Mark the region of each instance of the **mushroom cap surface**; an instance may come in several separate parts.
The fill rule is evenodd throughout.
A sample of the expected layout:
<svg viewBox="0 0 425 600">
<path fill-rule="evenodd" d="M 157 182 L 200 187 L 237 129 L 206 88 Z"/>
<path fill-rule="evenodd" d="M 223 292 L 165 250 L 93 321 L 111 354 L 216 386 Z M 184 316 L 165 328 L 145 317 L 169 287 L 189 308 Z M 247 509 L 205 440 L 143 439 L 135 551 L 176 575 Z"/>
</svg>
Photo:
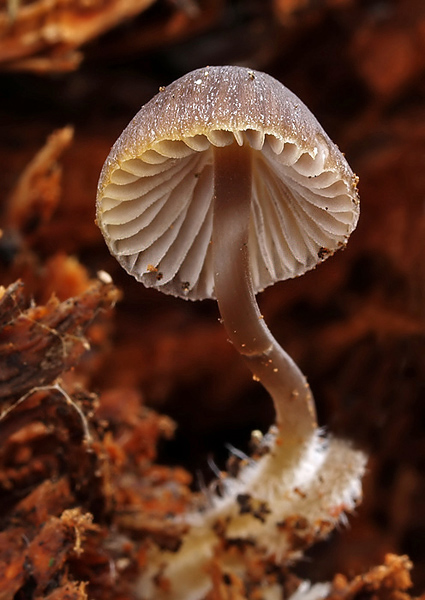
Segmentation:
<svg viewBox="0 0 425 600">
<path fill-rule="evenodd" d="M 128 272 L 146 285 L 177 296 L 193 299 L 215 298 L 211 243 L 214 188 L 213 149 L 233 144 L 250 146 L 252 153 L 252 198 L 248 246 L 253 285 L 255 293 L 280 280 L 295 277 L 314 267 L 346 243 L 358 220 L 359 206 L 357 180 L 344 157 L 305 105 L 281 83 L 267 74 L 242 67 L 225 66 L 196 69 L 164 88 L 139 111 L 115 143 L 102 169 L 97 193 L 97 221 L 111 252 Z"/>
</svg>

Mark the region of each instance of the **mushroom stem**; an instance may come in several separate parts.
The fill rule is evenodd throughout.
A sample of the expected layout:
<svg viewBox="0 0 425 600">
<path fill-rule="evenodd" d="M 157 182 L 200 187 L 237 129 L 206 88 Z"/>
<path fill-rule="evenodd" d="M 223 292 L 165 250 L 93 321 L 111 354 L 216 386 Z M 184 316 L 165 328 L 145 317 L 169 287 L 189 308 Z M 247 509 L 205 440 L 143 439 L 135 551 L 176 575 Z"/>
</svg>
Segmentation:
<svg viewBox="0 0 425 600">
<path fill-rule="evenodd" d="M 285 443 L 298 443 L 314 432 L 317 426 L 313 396 L 305 377 L 290 356 L 282 349 L 269 330 L 258 308 L 252 283 L 248 242 L 250 224 L 252 189 L 252 179 L 251 148 L 245 144 L 240 147 L 234 143 L 228 146 L 214 149 L 214 219 L 212 240 L 213 250 L 215 293 L 223 322 L 231 342 L 244 357 L 255 378 L 260 380 L 272 397 L 276 412 L 276 418 L 280 438 Z"/>
</svg>

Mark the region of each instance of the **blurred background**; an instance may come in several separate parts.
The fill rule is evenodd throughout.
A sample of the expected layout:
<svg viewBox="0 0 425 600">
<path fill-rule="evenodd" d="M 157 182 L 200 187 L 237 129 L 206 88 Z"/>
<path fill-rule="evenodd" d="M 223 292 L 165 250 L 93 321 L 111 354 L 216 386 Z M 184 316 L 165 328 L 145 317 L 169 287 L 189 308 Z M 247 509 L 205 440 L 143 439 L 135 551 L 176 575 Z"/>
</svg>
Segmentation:
<svg viewBox="0 0 425 600">
<path fill-rule="evenodd" d="M 208 458 L 224 469 L 228 443 L 246 451 L 251 429 L 267 429 L 274 419 L 271 401 L 227 342 L 214 302 L 187 302 L 147 290 L 124 273 L 109 253 L 93 220 L 98 174 L 112 144 L 135 113 L 160 88 L 192 69 L 208 65 L 237 64 L 268 72 L 286 85 L 305 102 L 343 152 L 360 179 L 361 219 L 345 250 L 301 278 L 277 284 L 258 299 L 269 328 L 306 374 L 316 399 L 320 423 L 328 431 L 347 438 L 370 454 L 369 468 L 364 484 L 364 502 L 350 521 L 349 529 L 312 549 L 296 572 L 324 580 L 339 571 L 352 575 L 382 561 L 385 552 L 408 553 L 415 565 L 413 576 L 416 591 L 425 589 L 425 3 L 420 0 L 31 0 L 0 0 L 0 200 L 1 204 L 0 283 L 6 286 L 20 276 L 37 302 L 46 301 L 51 292 L 66 298 L 66 287 L 49 286 L 49 269 L 64 256 L 77 258 L 90 277 L 105 269 L 123 293 L 99 357 L 83 370 L 85 387 L 97 393 L 116 388 L 137 390 L 145 404 L 176 420 L 175 438 L 160 445 L 159 463 L 185 466 L 197 478 L 212 479 Z M 13 212 L 11 205 L 25 168 L 55 129 L 71 125 L 75 135 L 61 157 L 60 191 L 45 210 L 36 211 L 36 220 Z"/>
</svg>

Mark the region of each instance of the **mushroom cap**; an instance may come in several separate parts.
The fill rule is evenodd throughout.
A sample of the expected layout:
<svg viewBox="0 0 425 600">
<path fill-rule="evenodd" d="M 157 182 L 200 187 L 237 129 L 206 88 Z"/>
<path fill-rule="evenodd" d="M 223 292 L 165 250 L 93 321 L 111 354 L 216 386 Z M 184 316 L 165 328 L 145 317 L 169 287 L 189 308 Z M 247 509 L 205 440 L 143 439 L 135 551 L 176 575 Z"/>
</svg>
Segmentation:
<svg viewBox="0 0 425 600">
<path fill-rule="evenodd" d="M 100 175 L 97 198 L 97 221 L 111 252 L 128 272 L 145 285 L 183 298 L 198 299 L 215 297 L 211 240 L 213 217 L 214 176 L 213 171 L 214 147 L 249 144 L 252 151 L 252 202 L 248 245 L 253 286 L 255 293 L 279 280 L 295 277 L 312 268 L 346 243 L 358 220 L 359 206 L 357 180 L 344 157 L 305 105 L 281 83 L 267 74 L 242 67 L 224 66 L 196 69 L 164 88 L 139 111 L 113 146 Z"/>
</svg>

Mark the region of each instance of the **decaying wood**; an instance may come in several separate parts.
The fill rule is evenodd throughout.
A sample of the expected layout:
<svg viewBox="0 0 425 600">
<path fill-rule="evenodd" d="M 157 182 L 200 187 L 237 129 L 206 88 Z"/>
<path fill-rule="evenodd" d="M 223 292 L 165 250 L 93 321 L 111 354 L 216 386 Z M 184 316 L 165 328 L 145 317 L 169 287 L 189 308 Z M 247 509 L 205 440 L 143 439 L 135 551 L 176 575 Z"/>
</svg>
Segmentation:
<svg viewBox="0 0 425 600">
<path fill-rule="evenodd" d="M 23 235 L 28 235 L 36 228 L 50 219 L 59 202 L 61 195 L 62 168 L 58 160 L 71 143 L 73 138 L 73 128 L 69 126 L 52 132 L 44 146 L 24 169 L 16 186 L 5 204 L 5 211 L 3 216 L 4 228 L 18 231 Z"/>
<path fill-rule="evenodd" d="M 29 301 L 25 293 L 25 285 L 20 281 L 0 290 L 0 398 L 3 410 L 0 419 L 0 600 L 7 600 L 23 595 L 54 600 L 85 600 L 91 596 L 106 600 L 119 597 L 130 598 L 132 575 L 144 564 L 144 538 L 173 549 L 179 543 L 180 529 L 171 526 L 166 516 L 184 512 L 191 497 L 188 487 L 190 476 L 182 470 L 154 465 L 158 438 L 171 436 L 175 430 L 172 421 L 143 408 L 140 396 L 133 390 L 115 390 L 98 397 L 83 390 L 73 369 L 89 346 L 85 336 L 94 327 L 98 331 L 88 337 L 101 340 L 110 310 L 120 295 L 105 273 L 97 281 L 89 281 L 74 259 L 56 257 L 50 271 L 57 284 L 61 278 L 60 272 L 71 274 L 71 284 L 59 287 L 66 296 L 66 290 L 83 288 L 80 293 L 61 302 L 53 295 L 43 306 Z"/>
<path fill-rule="evenodd" d="M 71 145 L 73 138 L 73 128 L 69 126 L 53 132 L 48 138 L 46 143 L 36 154 L 23 170 L 16 184 L 5 200 L 0 225 L 0 273 L 3 285 L 19 279 L 24 279 L 29 294 L 35 294 L 37 287 L 43 290 L 39 297 L 47 302 L 53 292 L 60 298 L 65 299 L 82 292 L 88 287 L 89 279 L 85 270 L 74 257 L 68 257 L 61 253 L 53 256 L 42 269 L 36 254 L 32 249 L 38 235 L 52 220 L 62 195 L 62 166 L 61 161 L 64 151 Z M 58 290 L 58 277 L 63 281 L 65 289 Z M 73 279 L 74 285 L 68 285 Z"/>
<path fill-rule="evenodd" d="M 410 597 L 407 591 L 411 588 L 412 584 L 410 573 L 413 565 L 407 556 L 400 556 L 389 554 L 385 556 L 384 564 L 377 567 L 374 567 L 367 572 L 354 578 L 350 581 L 345 577 L 341 575 L 336 576 L 333 582 L 333 588 L 327 600 L 352 600 L 358 597 L 388 600 L 406 600 Z"/>
<path fill-rule="evenodd" d="M 1 291 L 0 306 L 0 320 L 3 325 L 0 331 L 0 402 L 21 397 L 34 387 L 50 384 L 62 373 L 74 366 L 83 353 L 89 348 L 83 333 L 100 310 L 110 308 L 117 301 L 119 294 L 113 285 L 96 282 L 81 296 L 69 299 L 61 303 L 53 296 L 45 306 L 25 306 L 23 283 L 18 282 Z"/>
<path fill-rule="evenodd" d="M 69 509 L 63 511 L 59 517 L 48 516 L 46 521 L 34 531 L 15 527 L 0 534 L 0 546 L 3 550 L 0 565 L 0 579 L 1 585 L 0 596 L 1 600 L 7 600 L 31 581 L 35 597 L 46 597 L 49 589 L 62 587 L 64 592 L 68 589 L 74 588 L 74 593 L 79 593 L 76 597 L 85 598 L 84 589 L 85 585 L 82 581 L 77 584 L 69 582 L 64 567 L 67 560 L 73 556 L 78 557 L 81 553 L 81 547 L 88 531 L 97 529 L 92 524 L 92 517 L 87 513 L 83 515 L 79 509 Z M 4 553 L 4 548 L 7 544 L 11 561 Z M 20 556 L 19 560 L 12 561 L 15 556 Z M 51 585 L 57 579 L 57 585 Z M 21 518 L 21 523 L 26 522 Z M 17 535 L 20 529 L 21 535 Z"/>
<path fill-rule="evenodd" d="M 78 50 L 82 45 L 112 28 L 116 25 L 142 12 L 152 4 L 155 0 L 94 0 L 87 2 L 83 0 L 38 0 L 20 5 L 19 1 L 8 0 L 7 4 L 3 1 L 3 9 L 0 13 L 0 67 L 8 69 L 41 72 L 71 70 L 77 68 L 82 59 L 82 55 Z"/>
<path fill-rule="evenodd" d="M 8 600 L 31 589 L 34 598 L 70 599 L 86 600 L 86 582 L 89 583 L 90 596 L 105 599 L 120 597 L 130 598 L 132 575 L 143 565 L 145 540 L 151 540 L 168 548 L 176 547 L 181 531 L 170 525 L 169 515 L 184 512 L 190 499 L 190 491 L 186 488 L 191 478 L 182 470 L 153 465 L 158 439 L 174 432 L 171 421 L 141 407 L 140 397 L 125 389 L 99 398 L 79 390 L 68 393 L 63 384 L 35 388 L 10 406 L 0 417 L 0 583 L 0 599 Z M 71 378 L 66 387 L 73 387 Z"/>
</svg>

